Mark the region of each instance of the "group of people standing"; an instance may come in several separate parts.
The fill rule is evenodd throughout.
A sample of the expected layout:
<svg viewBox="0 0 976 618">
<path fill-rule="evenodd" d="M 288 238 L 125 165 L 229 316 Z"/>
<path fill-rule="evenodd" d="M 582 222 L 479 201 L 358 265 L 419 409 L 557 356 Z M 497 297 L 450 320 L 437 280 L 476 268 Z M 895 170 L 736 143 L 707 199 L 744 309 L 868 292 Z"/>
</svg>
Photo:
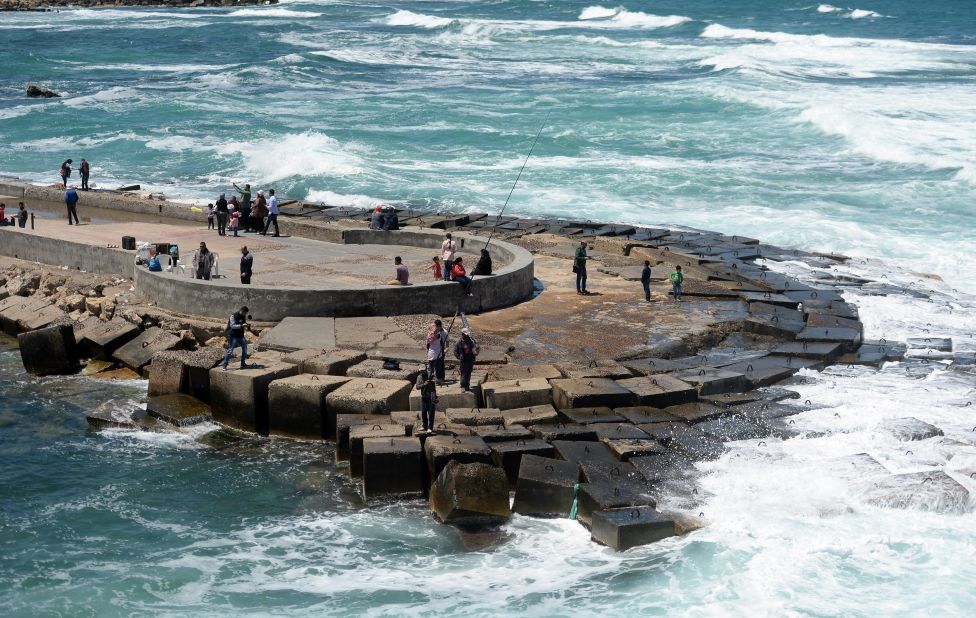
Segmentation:
<svg viewBox="0 0 976 618">
<path fill-rule="evenodd" d="M 576 275 L 576 289 L 578 295 L 589 295 L 592 293 L 586 288 L 587 278 L 587 262 L 590 258 L 587 253 L 587 243 L 584 239 L 575 250 L 572 270 Z M 669 274 L 668 279 L 672 286 L 673 301 L 680 301 L 684 276 L 680 265 L 676 265 L 675 270 Z M 645 259 L 641 274 L 641 281 L 646 303 L 651 301 L 650 287 L 651 283 L 651 262 Z"/>
<path fill-rule="evenodd" d="M 433 431 L 435 412 L 438 401 L 437 394 L 437 386 L 446 384 L 445 360 L 449 344 L 449 332 L 444 328 L 441 319 L 436 319 L 429 325 L 426 339 L 427 359 L 427 366 L 418 376 L 415 387 L 421 393 L 421 414 L 422 432 L 428 433 Z M 471 392 L 470 383 L 473 370 L 480 348 L 468 327 L 463 327 L 458 341 L 454 344 L 453 353 L 459 364 L 459 385 L 464 392 Z"/>
<path fill-rule="evenodd" d="M 281 236 L 277 219 L 279 214 L 279 202 L 274 189 L 269 189 L 267 199 L 260 189 L 252 200 L 251 185 L 246 183 L 243 188 L 233 184 L 241 197 L 233 196 L 228 200 L 225 193 L 221 193 L 216 202 L 208 204 L 208 229 L 215 229 L 220 236 L 226 236 L 229 228 L 234 237 L 238 237 L 238 232 L 249 232 L 267 235 L 269 228 L 274 227 L 274 237 Z"/>
<path fill-rule="evenodd" d="M 81 181 L 81 191 L 89 191 L 90 164 L 87 160 L 83 158 L 78 169 Z M 69 189 L 68 180 L 72 173 L 72 168 L 73 160 L 69 158 L 63 162 L 59 170 L 59 174 L 62 180 L 63 188 Z"/>
<path fill-rule="evenodd" d="M 200 242 L 199 248 L 193 256 L 192 265 L 195 279 L 204 280 L 211 280 L 213 270 L 217 260 L 217 255 L 209 250 L 205 242 Z M 253 272 L 253 257 L 245 244 L 240 250 L 242 255 L 240 262 L 240 280 L 243 285 L 250 285 Z"/>
</svg>

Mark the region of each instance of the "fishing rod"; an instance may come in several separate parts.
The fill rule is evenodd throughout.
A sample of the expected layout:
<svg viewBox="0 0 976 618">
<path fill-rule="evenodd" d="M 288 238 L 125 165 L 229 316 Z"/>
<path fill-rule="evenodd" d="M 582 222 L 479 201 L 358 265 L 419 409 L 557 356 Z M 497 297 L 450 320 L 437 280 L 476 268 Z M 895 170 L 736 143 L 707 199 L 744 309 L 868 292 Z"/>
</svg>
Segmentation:
<svg viewBox="0 0 976 618">
<path fill-rule="evenodd" d="M 525 168 L 546 125 L 551 114 L 551 110 L 549 110 L 535 137 L 528 153 L 520 169 L 502 208 L 496 218 L 495 226 L 493 225 L 487 241 L 484 247 L 485 251 L 490 244 L 497 229 L 500 219 L 503 215 Z M 460 302 L 458 308 L 452 319 L 451 323 L 448 329 L 449 334 L 460 312 L 463 322 L 467 324 L 466 318 L 460 311 Z M 473 282 L 474 276 L 473 272 L 469 280 Z"/>
</svg>

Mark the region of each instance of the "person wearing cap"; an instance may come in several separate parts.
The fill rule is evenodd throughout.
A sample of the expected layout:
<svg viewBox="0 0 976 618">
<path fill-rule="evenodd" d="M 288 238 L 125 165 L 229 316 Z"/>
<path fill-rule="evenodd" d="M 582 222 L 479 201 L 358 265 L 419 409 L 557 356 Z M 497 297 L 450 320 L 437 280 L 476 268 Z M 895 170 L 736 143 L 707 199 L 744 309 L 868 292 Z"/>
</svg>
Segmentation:
<svg viewBox="0 0 976 618">
<path fill-rule="evenodd" d="M 228 365 L 234 351 L 237 347 L 241 347 L 241 370 L 251 367 L 246 364 L 247 352 L 247 343 L 245 335 L 245 331 L 250 328 L 247 322 L 249 309 L 245 305 L 236 312 L 230 316 L 227 324 L 226 333 L 228 340 L 228 347 L 222 364 L 224 370 L 228 370 Z"/>
<path fill-rule="evenodd" d="M 383 230 L 383 219 L 382 206 L 379 204 L 377 204 L 374 209 L 370 219 L 369 229 L 374 230 Z"/>
<path fill-rule="evenodd" d="M 472 336 L 468 328 L 462 328 L 461 333 L 461 337 L 455 345 L 454 353 L 459 362 L 460 386 L 463 391 L 469 392 L 471 377 L 476 359 L 479 352 L 479 346 Z"/>
<path fill-rule="evenodd" d="M 226 235 L 226 227 L 229 215 L 228 201 L 225 196 L 225 193 L 221 193 L 215 204 L 215 212 L 217 220 L 217 229 L 218 235 L 222 236 Z"/>
</svg>

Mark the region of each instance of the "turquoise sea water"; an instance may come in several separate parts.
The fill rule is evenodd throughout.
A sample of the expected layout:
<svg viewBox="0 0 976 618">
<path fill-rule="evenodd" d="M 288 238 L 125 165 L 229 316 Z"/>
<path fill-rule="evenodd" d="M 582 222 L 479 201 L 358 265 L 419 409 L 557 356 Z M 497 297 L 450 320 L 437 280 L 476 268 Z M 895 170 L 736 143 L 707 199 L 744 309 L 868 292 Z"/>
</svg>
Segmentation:
<svg viewBox="0 0 976 618">
<path fill-rule="evenodd" d="M 883 259 L 854 261 L 844 271 L 908 287 L 931 297 L 847 295 L 860 307 L 868 337 L 953 336 L 958 351 L 975 349 L 972 194 L 976 178 L 976 9 L 963 2 L 860 2 L 855 6 L 792 2 L 518 2 L 287 2 L 273 7 L 184 10 L 107 9 L 0 15 L 0 172 L 50 184 L 62 159 L 89 157 L 97 185 L 139 182 L 188 199 L 205 198 L 239 180 L 336 203 L 407 202 L 482 211 L 499 207 L 546 112 L 551 117 L 512 202 L 512 212 L 659 224 L 667 222 L 753 235 L 781 244 Z M 829 407 L 796 417 L 807 439 L 739 443 L 730 455 L 701 467 L 705 530 L 619 555 L 593 545 L 582 527 L 569 521 L 516 518 L 503 530 L 511 539 L 494 550 L 464 551 L 453 530 L 433 523 L 422 503 L 360 508 L 325 446 L 280 440 L 229 442 L 203 428 L 184 433 L 87 430 L 82 412 L 110 400 L 120 407 L 144 394 L 145 383 L 103 385 L 80 377 L 30 379 L 8 341 L 0 351 L 0 614 L 17 616 L 248 615 L 760 615 L 971 615 L 976 533 L 971 507 L 963 514 L 871 505 L 858 489 L 858 472 L 836 469 L 835 459 L 867 451 L 892 472 L 944 471 L 974 492 L 974 375 L 919 360 L 874 370 L 837 367 L 796 387 L 804 398 Z M 908 414 L 940 426 L 947 438 L 905 445 L 877 428 L 883 420 Z M 63 99 L 31 102 L 21 95 L 28 80 L 62 91 Z M 946 285 L 910 274 L 941 273 Z M 811 275 L 796 263 L 785 266 L 798 276 Z"/>
</svg>

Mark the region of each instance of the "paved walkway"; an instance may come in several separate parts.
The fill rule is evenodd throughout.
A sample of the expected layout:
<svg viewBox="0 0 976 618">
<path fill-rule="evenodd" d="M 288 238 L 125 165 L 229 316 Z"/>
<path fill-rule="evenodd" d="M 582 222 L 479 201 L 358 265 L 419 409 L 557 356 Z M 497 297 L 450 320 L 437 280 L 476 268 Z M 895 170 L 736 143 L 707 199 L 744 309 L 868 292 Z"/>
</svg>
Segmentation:
<svg viewBox="0 0 976 618">
<path fill-rule="evenodd" d="M 189 222 L 160 223 L 149 216 L 94 209 L 79 208 L 82 225 L 68 226 L 64 208 L 53 204 L 33 204 L 28 206 L 36 215 L 34 231 L 29 228 L 17 232 L 67 240 L 100 246 L 120 246 L 124 235 L 136 236 L 137 243 L 145 242 L 177 244 L 185 258 L 198 248 L 200 241 L 206 242 L 209 249 L 218 255 L 219 278 L 214 281 L 238 284 L 240 248 L 246 244 L 254 257 L 253 284 L 300 288 L 333 289 L 365 288 L 386 285 L 395 275 L 393 258 L 400 255 L 408 267 L 412 282 L 434 281 L 429 266 L 436 250 L 403 246 L 335 244 L 295 237 L 276 238 L 250 234 L 219 236 L 214 230 Z M 472 254 L 463 254 L 467 261 L 476 259 Z"/>
</svg>

